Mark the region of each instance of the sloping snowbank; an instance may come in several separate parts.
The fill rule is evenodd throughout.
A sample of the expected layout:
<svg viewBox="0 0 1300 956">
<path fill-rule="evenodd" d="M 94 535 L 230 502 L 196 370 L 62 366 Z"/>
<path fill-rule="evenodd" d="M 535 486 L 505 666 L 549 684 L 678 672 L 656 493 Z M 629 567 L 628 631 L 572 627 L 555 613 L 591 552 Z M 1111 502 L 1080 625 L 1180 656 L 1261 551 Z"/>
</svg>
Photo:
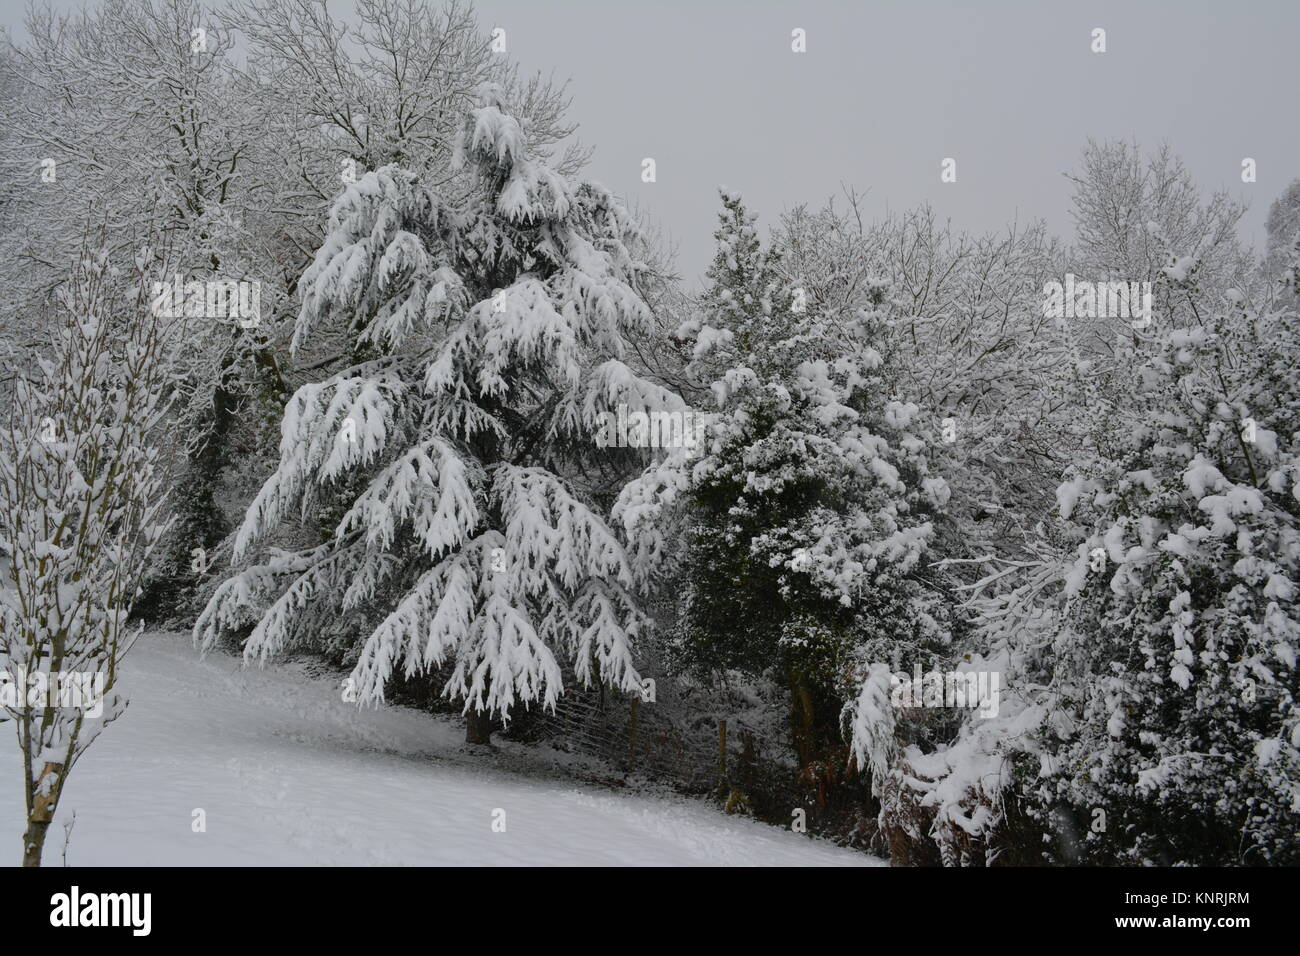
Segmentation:
<svg viewBox="0 0 1300 956">
<path fill-rule="evenodd" d="M 142 637 L 126 661 L 121 687 L 132 701 L 124 717 L 107 728 L 74 771 L 47 845 L 45 865 L 60 864 L 64 823 L 77 813 L 67 857 L 69 865 L 408 865 L 471 864 L 602 865 L 882 865 L 880 860 L 770 826 L 724 815 L 705 803 L 666 794 L 611 790 L 577 782 L 574 775 L 599 775 L 599 765 L 549 749 L 506 744 L 496 754 L 463 750 L 463 730 L 452 722 L 402 707 L 361 711 L 341 700 L 332 678 L 312 676 L 302 663 L 265 671 L 242 670 L 235 658 L 215 653 L 200 661 L 185 636 L 153 634 Z M 10 723 L 0 726 L 0 865 L 18 863 L 22 828 L 21 766 Z M 505 810 L 505 832 L 492 831 L 493 810 Z M 191 830 L 196 808 L 206 814 L 206 833 Z"/>
</svg>

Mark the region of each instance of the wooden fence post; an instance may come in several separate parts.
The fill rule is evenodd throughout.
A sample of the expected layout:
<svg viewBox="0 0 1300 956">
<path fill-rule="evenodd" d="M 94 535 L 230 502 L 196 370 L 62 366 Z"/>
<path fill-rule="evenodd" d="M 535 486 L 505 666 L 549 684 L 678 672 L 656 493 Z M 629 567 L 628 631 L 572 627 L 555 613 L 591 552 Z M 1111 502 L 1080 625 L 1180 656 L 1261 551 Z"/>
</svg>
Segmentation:
<svg viewBox="0 0 1300 956">
<path fill-rule="evenodd" d="M 719 758 L 720 784 L 724 791 L 727 787 L 727 724 L 725 720 L 719 721 Z"/>
<path fill-rule="evenodd" d="M 639 695 L 633 694 L 631 701 L 629 732 L 628 763 L 629 772 L 633 771 L 635 764 L 639 707 Z"/>
</svg>

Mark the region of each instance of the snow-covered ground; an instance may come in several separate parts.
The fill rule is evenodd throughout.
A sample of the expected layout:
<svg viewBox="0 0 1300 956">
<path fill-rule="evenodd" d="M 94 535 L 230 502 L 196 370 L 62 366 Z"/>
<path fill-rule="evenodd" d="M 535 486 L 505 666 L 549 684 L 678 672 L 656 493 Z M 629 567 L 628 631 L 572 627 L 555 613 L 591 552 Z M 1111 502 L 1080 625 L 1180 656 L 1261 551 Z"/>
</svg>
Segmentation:
<svg viewBox="0 0 1300 956">
<path fill-rule="evenodd" d="M 73 772 L 46 848 L 46 865 L 60 863 L 65 822 L 77 813 L 66 859 L 70 865 L 368 865 L 507 864 L 574 865 L 884 865 L 877 859 L 791 832 L 723 814 L 705 803 L 669 794 L 613 790 L 578 780 L 603 776 L 600 764 L 548 749 L 506 743 L 495 753 L 466 750 L 458 724 L 403 707 L 362 710 L 343 702 L 332 677 L 315 676 L 304 662 L 266 670 L 243 670 L 232 656 L 215 653 L 200 661 L 185 636 L 144 635 L 126 660 L 121 686 L 132 700 L 125 715 L 107 728 Z M 18 862 L 23 821 L 19 758 L 10 723 L 0 726 L 0 835 L 1 865 Z M 196 808 L 206 814 L 206 833 L 191 829 Z M 491 823 L 497 810 L 504 811 L 505 832 L 494 832 Z"/>
</svg>

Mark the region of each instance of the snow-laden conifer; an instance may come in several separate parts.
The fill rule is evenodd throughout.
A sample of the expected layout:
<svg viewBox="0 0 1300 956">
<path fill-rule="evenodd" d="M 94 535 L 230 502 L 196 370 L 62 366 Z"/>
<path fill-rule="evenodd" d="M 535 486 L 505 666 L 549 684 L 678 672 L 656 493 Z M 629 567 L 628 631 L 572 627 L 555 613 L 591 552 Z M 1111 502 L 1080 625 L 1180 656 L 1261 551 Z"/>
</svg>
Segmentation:
<svg viewBox="0 0 1300 956">
<path fill-rule="evenodd" d="M 353 680 L 360 701 L 378 701 L 396 669 L 415 676 L 449 664 L 445 693 L 464 700 L 474 738 L 484 739 L 483 718 L 535 702 L 552 707 L 562 690 L 560 658 L 569 658 L 578 678 L 631 689 L 637 681 L 632 645 L 645 622 L 634 601 L 636 574 L 596 503 L 596 434 L 621 402 L 634 409 L 681 407 L 676 396 L 638 377 L 625 363 L 627 334 L 649 328 L 650 314 L 637 289 L 638 266 L 628 249 L 636 232 L 625 211 L 601 186 L 564 177 L 531 152 L 527 128 L 512 115 L 499 90 L 489 87 L 464 119 L 455 147 L 455 178 L 436 187 L 398 166 L 384 166 L 346 187 L 333 206 L 324 242 L 300 281 L 302 304 L 293 339 L 296 351 L 326 332 L 349 341 L 355 364 L 298 390 L 284 412 L 279 465 L 249 508 L 233 547 L 236 562 L 248 562 L 277 527 L 321 521 L 324 540 L 297 551 L 271 551 L 221 585 L 195 626 L 195 638 L 207 647 L 224 631 L 255 622 L 243 649 L 247 660 L 260 660 L 293 642 L 343 630 L 356 633 Z"/>
</svg>

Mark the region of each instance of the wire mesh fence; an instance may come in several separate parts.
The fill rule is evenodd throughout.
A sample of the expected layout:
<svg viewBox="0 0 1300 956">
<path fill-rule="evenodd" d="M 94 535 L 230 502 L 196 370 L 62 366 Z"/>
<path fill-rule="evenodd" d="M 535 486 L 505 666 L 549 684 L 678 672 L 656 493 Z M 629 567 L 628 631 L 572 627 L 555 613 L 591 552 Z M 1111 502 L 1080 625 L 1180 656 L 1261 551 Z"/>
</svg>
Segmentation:
<svg viewBox="0 0 1300 956">
<path fill-rule="evenodd" d="M 532 733 L 541 738 L 562 741 L 583 752 L 599 757 L 625 773 L 665 782 L 690 792 L 716 792 L 728 798 L 733 790 L 741 792 L 735 799 L 748 801 L 752 791 L 790 790 L 797 770 L 790 748 L 770 724 L 771 708 L 757 708 L 744 696 L 726 688 L 706 687 L 644 667 L 645 682 L 641 694 L 620 692 L 598 685 L 583 687 L 567 672 L 565 692 L 554 712 L 538 716 Z M 764 724 L 755 714 L 769 719 Z"/>
</svg>

